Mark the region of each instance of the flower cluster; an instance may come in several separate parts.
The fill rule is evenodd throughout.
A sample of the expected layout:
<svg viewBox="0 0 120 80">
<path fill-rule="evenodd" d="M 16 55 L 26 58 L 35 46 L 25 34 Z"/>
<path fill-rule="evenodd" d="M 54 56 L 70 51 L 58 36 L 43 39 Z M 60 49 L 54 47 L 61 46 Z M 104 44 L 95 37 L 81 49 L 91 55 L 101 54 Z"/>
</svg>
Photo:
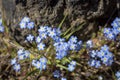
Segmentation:
<svg viewBox="0 0 120 80">
<path fill-rule="evenodd" d="M 11 65 L 13 65 L 13 69 L 17 72 L 20 71 L 21 68 L 19 62 L 18 64 L 16 58 L 15 58 L 11 60 Z"/>
<path fill-rule="evenodd" d="M 17 59 L 15 58 L 11 60 L 11 65 L 13 65 L 13 68 L 17 72 L 20 71 L 21 67 L 20 67 L 20 64 L 18 63 L 18 61 L 22 60 L 27 58 L 29 58 L 30 55 L 30 52 L 28 50 L 24 50 L 24 49 L 19 49 L 17 53 Z M 18 60 L 17 60 L 18 59 Z"/>
<path fill-rule="evenodd" d="M 68 41 L 68 42 L 64 40 L 66 39 L 62 38 L 61 37 L 61 32 L 59 28 L 53 28 L 46 26 L 40 26 L 40 28 L 38 30 L 38 36 L 34 37 L 34 36 L 30 34 L 26 37 L 27 41 L 32 42 L 34 39 L 35 37 L 35 43 L 36 41 L 38 50 L 45 50 L 43 49 L 47 46 L 43 43 L 45 39 L 50 38 L 54 41 L 54 45 L 56 52 L 56 59 L 61 59 L 66 56 L 68 56 L 66 55 L 70 52 L 68 51 L 74 50 L 75 51 L 79 51 L 80 50 L 82 45 L 82 41 L 80 40 L 81 41 L 77 41 L 77 37 L 73 36 L 71 36 L 71 37 Z"/>
<path fill-rule="evenodd" d="M 73 51 L 79 51 L 81 49 L 82 45 L 82 41 L 80 40 L 81 41 L 77 41 L 77 37 L 73 36 L 71 36 L 69 40 L 67 41 L 69 42 L 64 41 L 66 40 L 62 38 L 59 38 L 59 42 L 55 42 L 54 45 L 56 52 L 56 59 L 61 59 L 66 56 L 68 55 L 66 54 L 70 53 L 68 52 L 72 50 Z"/>
<path fill-rule="evenodd" d="M 61 42 L 63 41 L 59 42 L 56 42 L 54 45 L 56 52 L 56 59 L 61 59 L 66 56 L 67 56 L 68 52 L 68 48 L 69 50 L 68 46 L 69 47 L 67 43 L 65 42 Z"/>
<path fill-rule="evenodd" d="M 120 80 L 120 71 L 119 71 L 118 72 L 117 71 L 115 75 L 117 78 L 117 80 Z"/>
<path fill-rule="evenodd" d="M 103 45 L 105 46 L 102 46 L 100 50 L 94 50 L 90 51 L 90 57 L 91 57 L 89 62 L 87 63 L 91 66 L 95 66 L 94 67 L 98 68 L 103 64 L 105 64 L 107 66 L 113 65 L 112 64 L 114 60 L 113 59 L 113 54 L 109 51 L 109 47 L 107 45 Z"/>
<path fill-rule="evenodd" d="M 40 26 L 40 28 L 38 30 L 38 36 L 34 36 L 31 34 L 29 34 L 26 38 L 27 41 L 32 42 L 34 39 L 35 37 L 35 43 L 36 41 L 38 50 L 44 50 L 45 46 L 45 44 L 43 43 L 45 39 L 49 38 L 48 37 L 53 39 L 55 41 L 58 39 L 55 37 L 59 37 L 61 32 L 60 32 L 59 28 L 55 29 L 57 28 L 53 28 L 46 26 Z M 23 19 L 22 21 L 24 21 Z M 29 23 L 29 20 L 28 21 Z"/>
<path fill-rule="evenodd" d="M 120 32 L 120 18 L 117 17 L 111 24 L 112 28 L 104 28 L 104 31 L 103 32 L 106 37 L 111 40 L 115 40 L 118 35 Z"/>
<path fill-rule="evenodd" d="M 38 37 L 37 35 L 35 40 L 36 40 L 38 50 L 44 50 L 45 46 L 45 44 L 43 43 L 45 39 L 50 38 L 52 38 L 54 41 L 56 37 L 59 37 L 61 32 L 60 31 L 58 27 L 58 29 L 49 27 L 47 26 L 40 26 L 40 28 L 38 30 Z"/>
<path fill-rule="evenodd" d="M 20 49 L 19 49 L 17 53 L 18 55 L 18 60 L 23 60 L 30 57 L 30 52 L 28 50 Z"/>
<path fill-rule="evenodd" d="M 38 50 L 44 50 L 45 46 L 46 47 L 45 43 L 43 43 L 45 39 L 50 38 L 54 41 L 54 45 L 56 52 L 56 59 L 61 59 L 66 56 L 69 52 L 70 50 L 79 51 L 81 47 L 82 43 L 82 41 L 77 41 L 77 37 L 73 36 L 70 38 L 68 42 L 66 42 L 64 38 L 61 38 L 61 32 L 59 28 L 53 28 L 46 26 L 40 26 L 40 28 L 38 30 L 38 36 L 34 36 L 31 34 L 29 34 L 26 38 L 27 41 L 32 42 L 34 39 L 35 37 L 35 43 L 36 41 Z M 20 24 L 20 28 L 25 28 L 32 29 L 34 27 L 34 23 L 32 22 L 30 22 L 30 18 L 26 17 L 25 17 L 21 20 Z"/>
<path fill-rule="evenodd" d="M 38 30 L 39 33 L 38 33 L 42 40 L 43 39 L 47 39 L 45 38 L 50 37 L 54 40 L 57 38 L 55 37 L 59 37 L 61 33 L 59 28 L 53 28 L 46 26 L 40 26 L 40 28 Z"/>
<path fill-rule="evenodd" d="M 33 67 L 34 66 L 41 71 L 41 70 L 45 70 L 46 69 L 47 59 L 44 57 L 43 57 L 38 60 L 33 60 L 32 63 Z"/>
<path fill-rule="evenodd" d="M 76 61 L 71 61 L 69 65 L 68 66 L 68 70 L 72 72 L 75 68 L 76 66 Z"/>
<path fill-rule="evenodd" d="M 68 42 L 69 48 L 69 50 L 78 51 L 80 50 L 82 45 L 82 41 L 80 41 L 82 40 L 78 41 L 76 36 L 71 36 Z"/>
<path fill-rule="evenodd" d="M 30 30 L 34 28 L 34 22 L 30 21 L 30 18 L 28 17 L 24 17 L 21 21 L 19 25 L 21 29 L 25 29 L 26 28 L 30 29 Z"/>
<path fill-rule="evenodd" d="M 2 24 L 2 19 L 0 17 L 0 32 L 4 32 L 4 28 Z"/>
<path fill-rule="evenodd" d="M 61 76 L 61 74 L 59 70 L 55 70 L 53 73 L 53 76 L 56 78 L 61 78 L 61 80 L 67 80 L 65 77 L 61 77 Z"/>
<path fill-rule="evenodd" d="M 53 45 L 55 50 L 56 54 L 55 53 L 55 58 L 60 60 L 67 56 L 71 51 L 78 52 L 82 47 L 82 40 L 78 41 L 78 38 L 75 36 L 71 36 L 67 41 L 66 39 L 61 37 L 61 32 L 59 28 L 54 28 L 46 26 L 40 26 L 38 30 L 38 32 L 37 36 L 33 36 L 32 34 L 28 34 L 28 36 L 26 36 L 26 40 L 29 42 L 33 42 L 34 41 L 37 45 L 35 46 L 39 49 L 37 50 L 44 50 L 47 46 L 45 42 L 47 42 L 44 40 L 52 40 L 52 41 L 53 44 L 50 45 Z M 90 59 L 88 63 L 91 66 L 98 68 L 103 64 L 107 66 L 112 65 L 113 61 L 114 61 L 113 56 L 113 54 L 109 51 L 109 47 L 107 45 L 103 45 L 100 50 L 94 50 L 90 51 Z M 11 65 L 15 66 L 13 67 L 15 71 L 19 71 L 21 67 L 20 66 L 17 61 L 22 60 L 23 60 L 30 57 L 30 52 L 26 50 L 22 49 L 21 49 L 17 51 L 18 57 L 11 60 Z M 115 26 L 117 25 L 119 25 L 118 21 L 119 22 L 120 21 L 118 17 L 113 23 L 114 24 L 110 24 L 114 27 L 112 28 L 114 29 L 110 28 L 105 28 L 104 31 L 105 36 L 110 39 L 115 39 L 115 36 L 117 36 L 119 32 L 114 31 L 117 30 L 119 30 L 119 26 L 117 26 Z M 46 57 L 42 57 L 39 59 L 34 59 L 32 60 L 32 64 L 35 68 L 40 70 L 41 71 L 46 69 L 47 67 L 47 63 L 48 61 Z M 24 17 L 19 24 L 21 29 L 29 28 L 28 29 L 30 30 L 34 28 L 34 22 L 31 22 L 29 17 Z M 68 64 L 67 70 L 71 72 L 75 70 L 76 66 L 76 61 L 71 61 L 70 64 Z M 60 71 L 56 70 L 57 71 L 53 72 L 53 76 L 56 78 L 61 78 L 61 80 L 67 80 L 66 78 L 62 77 Z M 89 49 L 93 47 L 93 43 L 92 40 L 88 40 L 85 48 L 89 48 Z M 112 33 L 110 33 L 111 31 L 112 29 Z M 115 25 L 115 21 L 116 23 L 117 24 Z M 48 39 L 49 38 L 51 39 Z M 17 59 L 19 60 L 16 60 Z"/>
</svg>

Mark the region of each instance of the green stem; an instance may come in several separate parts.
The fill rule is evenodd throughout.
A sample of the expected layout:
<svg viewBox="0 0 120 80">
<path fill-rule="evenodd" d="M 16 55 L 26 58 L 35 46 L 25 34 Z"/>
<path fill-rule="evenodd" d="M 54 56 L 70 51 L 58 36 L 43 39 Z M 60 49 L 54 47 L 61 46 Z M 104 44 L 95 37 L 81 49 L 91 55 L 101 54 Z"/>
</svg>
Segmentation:
<svg viewBox="0 0 120 80">
<path fill-rule="evenodd" d="M 57 64 L 56 66 L 66 70 L 68 70 L 67 67 L 63 66 L 64 65 Z"/>
<path fill-rule="evenodd" d="M 65 20 L 67 16 L 67 14 L 66 14 L 63 19 L 59 25 L 60 30 L 62 26 L 62 25 Z"/>
<path fill-rule="evenodd" d="M 72 25 L 69 29 L 62 34 L 64 37 L 73 27 Z"/>
<path fill-rule="evenodd" d="M 64 38 L 68 39 L 71 35 L 77 31 L 79 31 L 83 26 L 84 25 L 85 25 L 84 21 L 83 23 L 81 23 L 79 27 L 69 34 L 64 37 Z"/>
</svg>

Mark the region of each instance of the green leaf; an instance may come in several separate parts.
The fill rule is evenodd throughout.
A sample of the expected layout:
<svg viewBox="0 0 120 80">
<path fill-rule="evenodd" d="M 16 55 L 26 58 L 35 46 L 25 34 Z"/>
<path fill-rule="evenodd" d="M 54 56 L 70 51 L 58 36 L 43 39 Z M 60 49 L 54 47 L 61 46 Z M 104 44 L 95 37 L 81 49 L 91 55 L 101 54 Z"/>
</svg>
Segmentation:
<svg viewBox="0 0 120 80">
<path fill-rule="evenodd" d="M 64 37 L 73 27 L 72 25 L 67 31 L 62 34 Z"/>
<path fill-rule="evenodd" d="M 64 65 L 69 62 L 71 61 L 65 57 L 65 58 L 62 59 L 62 64 Z"/>
<path fill-rule="evenodd" d="M 52 64 L 50 60 L 49 61 L 48 59 L 47 64 Z"/>
<path fill-rule="evenodd" d="M 63 19 L 59 25 L 60 30 L 62 26 L 64 21 L 65 21 L 65 20 L 67 16 L 67 14 L 66 14 Z"/>
<path fill-rule="evenodd" d="M 60 60 L 56 60 L 56 63 L 60 63 Z"/>
<path fill-rule="evenodd" d="M 68 70 L 67 67 L 63 66 L 64 65 L 57 64 L 56 66 L 66 70 Z"/>
<path fill-rule="evenodd" d="M 71 35 L 77 31 L 79 31 L 83 26 L 84 25 L 85 25 L 84 21 L 83 23 L 81 23 L 79 27 L 75 29 L 75 30 L 64 37 L 64 38 L 68 39 Z"/>
</svg>

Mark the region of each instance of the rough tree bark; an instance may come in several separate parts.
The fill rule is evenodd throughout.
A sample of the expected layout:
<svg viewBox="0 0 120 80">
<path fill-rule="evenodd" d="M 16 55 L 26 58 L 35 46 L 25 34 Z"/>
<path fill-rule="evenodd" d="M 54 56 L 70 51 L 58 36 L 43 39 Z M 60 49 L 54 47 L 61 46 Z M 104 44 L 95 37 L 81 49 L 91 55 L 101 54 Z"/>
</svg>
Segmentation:
<svg viewBox="0 0 120 80">
<path fill-rule="evenodd" d="M 19 44 L 23 44 L 25 39 L 24 39 L 27 34 L 30 33 L 29 31 L 17 29 L 18 25 L 20 21 L 24 16 L 29 16 L 34 22 L 35 20 L 36 26 L 41 25 L 47 25 L 54 26 L 58 26 L 58 25 L 61 21 L 65 15 L 66 14 L 68 15 L 63 25 L 64 30 L 71 26 L 76 27 L 82 22 L 85 21 L 87 22 L 87 25 L 83 27 L 83 28 L 79 34 L 76 35 L 83 37 L 84 39 L 84 35 L 86 35 L 90 33 L 91 31 L 95 29 L 95 28 L 92 27 L 97 27 L 93 23 L 93 22 L 97 23 L 96 20 L 103 18 L 103 19 L 108 18 L 109 18 L 111 14 L 116 8 L 116 0 L 0 0 L 1 5 L 0 9 L 2 6 L 2 12 L 3 20 L 5 21 L 11 32 L 11 34 L 16 40 L 17 41 L 21 43 Z M 37 26 L 36 28 L 38 28 Z M 89 32 L 86 32 L 87 31 Z"/>
</svg>

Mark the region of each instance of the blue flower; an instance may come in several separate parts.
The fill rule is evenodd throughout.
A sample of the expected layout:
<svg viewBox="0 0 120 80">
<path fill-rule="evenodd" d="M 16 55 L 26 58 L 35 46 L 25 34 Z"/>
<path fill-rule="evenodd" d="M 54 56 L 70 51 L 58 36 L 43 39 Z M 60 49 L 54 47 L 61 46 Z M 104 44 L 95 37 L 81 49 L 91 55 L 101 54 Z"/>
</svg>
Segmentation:
<svg viewBox="0 0 120 80">
<path fill-rule="evenodd" d="M 0 32 L 4 32 L 4 27 L 0 25 Z"/>
<path fill-rule="evenodd" d="M 103 34 L 104 33 L 105 34 L 109 34 L 111 32 L 111 28 L 104 28 Z"/>
<path fill-rule="evenodd" d="M 25 17 L 20 21 L 26 23 L 30 22 L 30 18 L 26 16 L 27 17 Z"/>
<path fill-rule="evenodd" d="M 34 27 L 34 22 L 29 22 L 27 25 L 28 30 L 29 29 L 33 29 Z"/>
<path fill-rule="evenodd" d="M 55 43 L 60 42 L 66 41 L 65 40 L 60 38 L 60 37 L 57 36 L 53 38 L 53 39 Z"/>
<path fill-rule="evenodd" d="M 62 60 L 61 59 L 66 56 L 67 56 L 67 52 L 65 51 L 60 51 L 56 53 L 56 59 Z"/>
<path fill-rule="evenodd" d="M 24 51 L 24 56 L 25 58 L 29 58 L 30 56 L 30 52 L 27 50 Z"/>
<path fill-rule="evenodd" d="M 117 78 L 120 78 L 120 71 L 117 71 L 115 75 Z"/>
<path fill-rule="evenodd" d="M 107 51 L 106 57 L 107 56 L 111 59 L 113 59 L 113 54 L 111 52 Z"/>
<path fill-rule="evenodd" d="M 70 63 L 71 65 L 76 66 L 76 61 L 71 61 Z"/>
<path fill-rule="evenodd" d="M 24 49 L 19 49 L 17 52 L 18 55 L 22 55 L 24 53 Z"/>
<path fill-rule="evenodd" d="M 69 65 L 68 66 L 68 70 L 72 72 L 75 68 L 76 66 L 76 61 L 71 61 Z"/>
<path fill-rule="evenodd" d="M 89 40 L 86 42 L 87 48 L 92 48 L 93 47 L 93 43 L 92 40 Z"/>
<path fill-rule="evenodd" d="M 90 56 L 90 61 L 88 63 L 89 65 L 94 67 L 98 68 L 103 64 L 107 66 L 113 65 L 112 64 L 114 60 L 113 59 L 113 54 L 109 51 L 109 47 L 106 45 L 105 45 L 101 47 L 100 51 L 96 50 L 97 51 L 93 50 L 91 51 L 90 54 L 91 58 Z"/>
<path fill-rule="evenodd" d="M 41 70 L 45 70 L 46 68 L 47 63 L 47 59 L 44 57 L 43 57 L 38 60 L 33 60 L 32 63 L 33 67 L 34 66 L 41 71 Z"/>
<path fill-rule="evenodd" d="M 74 71 L 75 68 L 76 67 L 70 64 L 68 65 L 68 69 L 70 72 Z"/>
<path fill-rule="evenodd" d="M 114 21 L 113 21 L 112 25 L 113 23 L 112 27 L 113 25 L 113 28 L 120 27 L 120 18 L 116 17 Z"/>
<path fill-rule="evenodd" d="M 45 70 L 46 68 L 46 64 L 42 64 L 42 69 L 40 70 Z"/>
<path fill-rule="evenodd" d="M 52 30 L 47 34 L 52 38 L 56 37 L 56 35 L 57 35 L 55 30 L 54 29 Z"/>
<path fill-rule="evenodd" d="M 120 34 L 120 27 L 118 27 L 117 30 Z"/>
<path fill-rule="evenodd" d="M 36 39 L 36 43 L 40 43 L 42 40 L 40 36 L 37 36 Z"/>
<path fill-rule="evenodd" d="M 88 63 L 89 65 L 93 67 L 98 68 L 101 66 L 101 62 L 98 60 L 91 59 Z"/>
<path fill-rule="evenodd" d="M 66 56 L 69 50 L 69 45 L 65 42 L 56 42 L 58 43 L 54 43 L 55 48 L 56 52 L 56 59 L 61 59 Z"/>
<path fill-rule="evenodd" d="M 96 60 L 93 59 L 89 61 L 88 64 L 93 67 L 96 65 Z"/>
<path fill-rule="evenodd" d="M 99 68 L 101 66 L 101 62 L 100 61 L 96 61 L 95 66 L 97 68 Z"/>
<path fill-rule="evenodd" d="M 17 64 L 16 63 L 17 61 L 15 57 L 14 59 L 11 60 L 11 65 Z"/>
<path fill-rule="evenodd" d="M 34 22 L 30 22 L 30 18 L 28 17 L 24 17 L 19 24 L 21 29 L 26 29 L 24 28 L 33 29 L 34 27 Z"/>
<path fill-rule="evenodd" d="M 109 57 L 107 56 L 105 56 L 102 58 L 101 59 L 103 63 L 103 64 L 107 64 L 109 60 Z"/>
<path fill-rule="evenodd" d="M 25 29 L 27 26 L 28 25 L 24 22 L 20 22 L 20 24 L 19 24 L 21 29 Z"/>
<path fill-rule="evenodd" d="M 106 53 L 109 49 L 110 48 L 106 45 L 105 45 L 101 47 L 101 50 L 105 51 Z"/>
<path fill-rule="evenodd" d="M 77 43 L 77 37 L 75 36 L 71 36 L 68 42 L 69 43 Z"/>
<path fill-rule="evenodd" d="M 48 33 L 52 31 L 52 28 L 47 26 L 46 25 L 46 29 Z"/>
<path fill-rule="evenodd" d="M 114 61 L 114 60 L 109 58 L 108 62 L 104 65 L 108 66 L 111 66 Z"/>
<path fill-rule="evenodd" d="M 39 59 L 42 64 L 46 64 L 47 63 L 47 59 L 44 57 L 43 57 Z"/>
<path fill-rule="evenodd" d="M 32 60 L 32 65 L 35 66 L 36 66 L 37 61 L 36 60 Z"/>
<path fill-rule="evenodd" d="M 81 39 L 78 43 L 78 45 L 82 45 L 82 42 Z"/>
<path fill-rule="evenodd" d="M 53 75 L 55 78 L 59 78 L 61 75 L 59 70 L 55 70 L 53 73 Z"/>
<path fill-rule="evenodd" d="M 100 50 L 97 55 L 100 59 L 101 58 L 105 56 L 106 54 L 107 53 L 102 50 Z"/>
<path fill-rule="evenodd" d="M 39 30 L 38 28 L 38 32 L 40 33 L 45 32 L 47 31 L 46 27 L 42 26 L 41 25 Z"/>
<path fill-rule="evenodd" d="M 0 32 L 4 32 L 4 27 L 2 25 L 2 19 L 0 17 Z"/>
<path fill-rule="evenodd" d="M 88 64 L 93 67 L 98 68 L 101 66 L 101 61 L 92 59 L 92 60 L 89 61 Z"/>
<path fill-rule="evenodd" d="M 32 42 L 34 38 L 34 36 L 30 34 L 25 38 L 29 41 Z"/>
<path fill-rule="evenodd" d="M 30 57 L 30 52 L 28 50 L 20 49 L 19 49 L 17 53 L 18 55 L 18 60 L 22 60 Z"/>
<path fill-rule="evenodd" d="M 113 40 L 114 40 L 116 36 L 111 32 L 105 35 L 108 39 Z"/>
<path fill-rule="evenodd" d="M 69 43 L 70 50 L 76 50 L 77 49 L 77 45 L 73 43 L 71 43 L 70 45 Z"/>
<path fill-rule="evenodd" d="M 94 50 L 90 51 L 90 55 L 93 59 L 94 58 L 97 56 L 98 52 L 97 50 Z"/>
<path fill-rule="evenodd" d="M 22 55 L 18 55 L 18 60 L 24 60 L 25 58 L 24 54 L 20 54 Z"/>
<path fill-rule="evenodd" d="M 56 28 L 58 29 L 55 29 L 57 36 L 60 36 L 61 34 L 60 28 Z"/>
<path fill-rule="evenodd" d="M 78 51 L 82 48 L 82 41 L 81 40 L 78 42 L 77 42 L 76 46 L 77 45 L 75 50 Z"/>
<path fill-rule="evenodd" d="M 118 28 L 113 28 L 112 31 L 115 36 L 116 36 L 120 33 L 119 32 Z"/>
<path fill-rule="evenodd" d="M 42 63 L 39 61 L 37 61 L 35 65 L 37 69 L 43 70 L 42 69 Z"/>
<path fill-rule="evenodd" d="M 111 24 L 111 26 L 114 28 L 104 28 L 103 34 L 104 32 L 105 37 L 111 40 L 115 40 L 117 36 L 120 32 L 120 18 L 117 17 Z"/>
<path fill-rule="evenodd" d="M 16 72 L 20 71 L 21 67 L 20 68 L 20 64 L 15 64 L 14 63 L 13 68 Z"/>
<path fill-rule="evenodd" d="M 68 80 L 66 78 L 62 77 L 61 80 Z"/>
<path fill-rule="evenodd" d="M 47 33 L 43 32 L 39 33 L 40 38 L 42 39 L 46 39 L 47 37 Z"/>
<path fill-rule="evenodd" d="M 40 43 L 37 45 L 39 51 L 40 50 L 44 50 L 45 46 L 45 44 L 41 43 Z"/>
<path fill-rule="evenodd" d="M 111 23 L 111 27 L 112 25 L 114 29 L 115 28 L 119 27 L 119 24 L 118 26 L 117 21 L 114 21 Z"/>
</svg>

